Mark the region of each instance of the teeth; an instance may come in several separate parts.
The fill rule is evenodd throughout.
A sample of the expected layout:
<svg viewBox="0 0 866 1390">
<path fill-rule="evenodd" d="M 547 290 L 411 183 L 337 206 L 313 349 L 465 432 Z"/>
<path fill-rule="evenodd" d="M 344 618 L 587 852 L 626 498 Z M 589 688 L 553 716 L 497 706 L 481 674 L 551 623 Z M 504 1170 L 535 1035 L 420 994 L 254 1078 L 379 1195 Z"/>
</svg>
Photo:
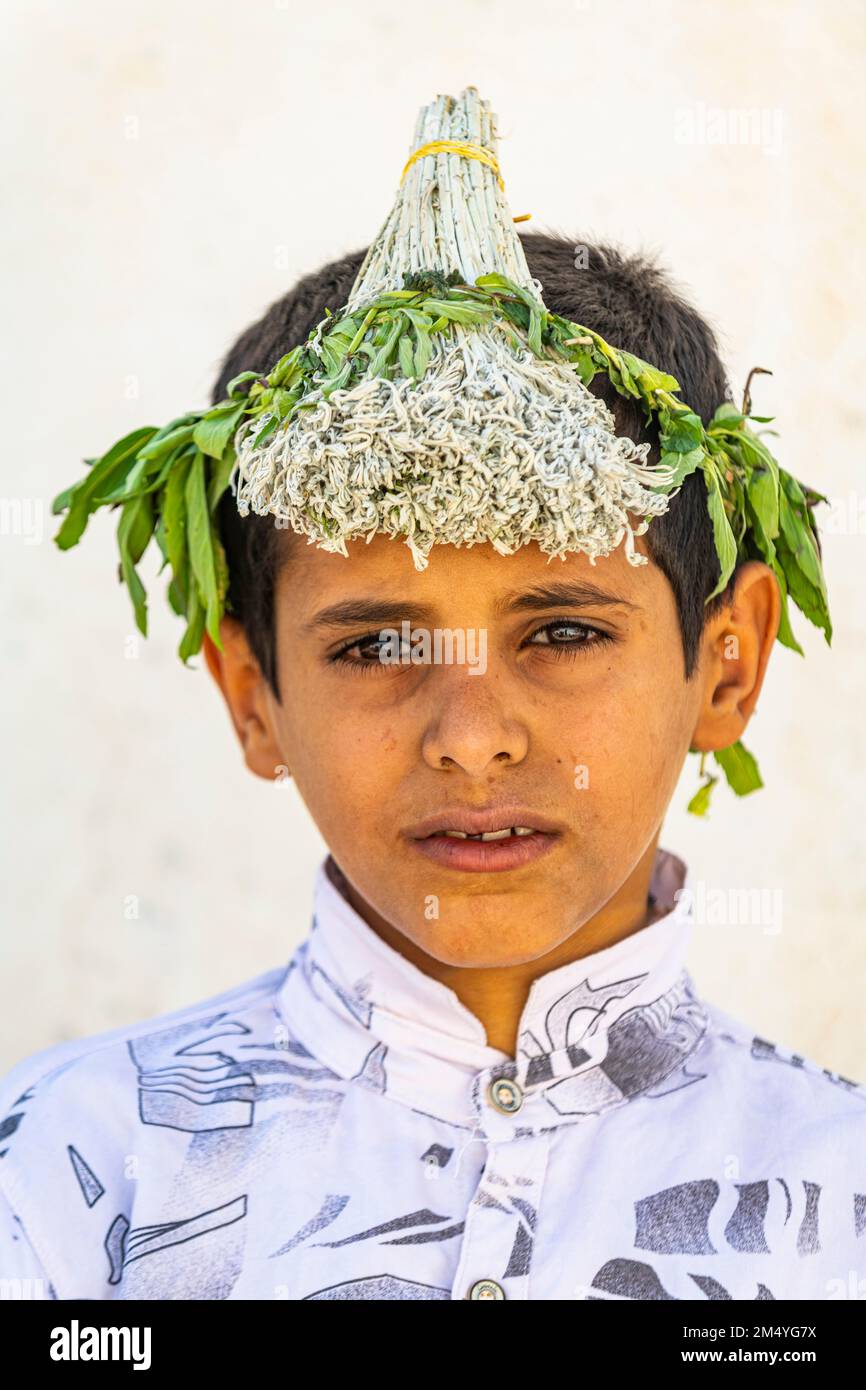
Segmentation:
<svg viewBox="0 0 866 1390">
<path fill-rule="evenodd" d="M 471 834 L 457 830 L 445 830 L 441 833 L 448 837 L 488 842 L 500 840 L 513 836 L 525 836 L 535 834 L 534 828 L 518 826 L 490 832 Z"/>
</svg>

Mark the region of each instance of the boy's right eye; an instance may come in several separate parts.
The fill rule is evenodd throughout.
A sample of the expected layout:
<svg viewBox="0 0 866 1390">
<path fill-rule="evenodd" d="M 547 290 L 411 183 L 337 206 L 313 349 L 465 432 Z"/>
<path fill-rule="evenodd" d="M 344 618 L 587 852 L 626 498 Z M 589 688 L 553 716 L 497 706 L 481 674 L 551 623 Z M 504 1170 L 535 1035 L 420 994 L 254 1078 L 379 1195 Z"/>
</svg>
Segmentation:
<svg viewBox="0 0 866 1390">
<path fill-rule="evenodd" d="M 378 666 L 384 667 L 409 663 L 411 659 L 411 646 L 403 641 L 395 642 L 393 635 L 386 637 L 381 632 L 371 633 L 344 645 L 329 657 L 330 664 L 341 664 L 358 668 L 372 669 Z"/>
</svg>

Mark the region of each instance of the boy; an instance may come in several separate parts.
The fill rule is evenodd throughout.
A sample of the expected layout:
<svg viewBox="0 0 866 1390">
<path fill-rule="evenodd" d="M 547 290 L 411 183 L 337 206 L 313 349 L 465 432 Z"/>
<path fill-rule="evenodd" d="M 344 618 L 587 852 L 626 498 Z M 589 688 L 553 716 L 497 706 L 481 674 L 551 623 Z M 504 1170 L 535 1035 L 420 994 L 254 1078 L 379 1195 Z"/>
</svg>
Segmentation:
<svg viewBox="0 0 866 1390">
<path fill-rule="evenodd" d="M 698 996 L 685 965 L 692 920 L 685 863 L 659 846 L 660 827 L 687 752 L 731 749 L 753 714 L 783 613 L 777 572 L 758 558 L 744 559 L 708 605 L 721 571 L 703 479 L 694 471 L 634 544 L 642 567 L 619 545 L 592 562 L 586 549 L 552 563 L 539 545 L 438 544 L 424 569 L 394 534 L 353 535 L 339 555 L 272 524 L 277 508 L 246 516 L 230 490 L 218 502 L 229 584 L 226 616 L 203 637 L 207 665 L 225 700 L 249 769 L 266 780 L 289 770 L 331 851 L 318 876 L 311 932 L 287 965 L 165 1017 L 43 1051 L 16 1066 L 2 1087 L 0 1277 L 27 1280 L 41 1297 L 104 1299 L 826 1299 L 847 1286 L 866 1224 L 862 1174 L 866 1088 L 763 1040 Z M 708 421 L 730 395 L 711 331 L 650 262 L 593 246 L 579 271 L 570 241 L 527 235 L 521 245 L 550 308 L 674 373 L 690 409 Z M 351 295 L 373 249 L 311 274 L 241 337 L 226 359 L 212 399 L 224 402 L 238 373 L 261 374 Z M 618 437 L 658 448 L 658 431 L 603 377 L 590 388 L 613 411 Z M 425 633 L 466 637 L 455 660 L 431 658 Z M 248 463 L 236 497 L 278 482 Z M 364 491 L 358 472 L 347 506 Z"/>
</svg>

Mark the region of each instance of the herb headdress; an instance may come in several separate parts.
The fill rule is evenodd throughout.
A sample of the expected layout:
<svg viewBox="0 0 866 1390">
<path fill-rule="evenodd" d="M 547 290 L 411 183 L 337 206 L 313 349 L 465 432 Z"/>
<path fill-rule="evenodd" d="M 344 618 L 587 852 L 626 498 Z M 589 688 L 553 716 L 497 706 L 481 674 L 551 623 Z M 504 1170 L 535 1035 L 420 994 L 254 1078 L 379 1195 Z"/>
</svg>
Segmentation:
<svg viewBox="0 0 866 1390">
<path fill-rule="evenodd" d="M 178 653 L 185 662 L 199 650 L 206 630 L 217 645 L 228 585 L 227 565 L 216 522 L 217 504 L 231 486 L 240 513 L 270 515 L 326 550 L 347 554 L 347 541 L 380 533 L 404 540 L 422 570 L 435 543 L 490 544 L 505 555 L 532 541 L 551 557 L 582 550 L 593 564 L 624 540 L 630 564 L 648 563 L 633 545 L 694 471 L 702 472 L 721 574 L 710 599 L 725 589 L 737 563 L 755 557 L 773 567 L 782 594 L 779 641 L 802 654 L 789 624 L 788 597 L 831 639 L 831 628 L 813 506 L 827 499 L 782 470 L 759 435 L 749 428 L 750 404 L 723 403 L 707 424 L 680 399 L 674 377 L 606 342 L 592 329 L 548 311 L 528 267 L 504 194 L 493 113 L 472 87 L 456 98 L 441 96 L 421 110 L 393 208 L 365 257 L 347 302 L 280 359 L 266 377 L 246 370 L 232 380 L 218 405 L 128 434 L 90 464 L 89 474 L 54 499 L 53 511 L 66 514 L 55 539 L 62 550 L 78 544 L 93 511 L 118 507 L 119 575 L 130 591 L 138 628 L 147 632 L 146 594 L 136 567 L 153 538 L 170 572 L 168 602 L 187 623 Z M 619 394 L 639 400 L 647 422 L 658 421 L 660 460 L 648 464 L 649 445 L 616 435 L 614 415 L 588 388 L 597 372 L 605 372 Z M 739 742 L 712 755 L 740 796 L 763 785 L 754 758 Z M 688 810 L 704 815 L 716 777 L 706 772 L 701 754 L 702 783 Z"/>
</svg>

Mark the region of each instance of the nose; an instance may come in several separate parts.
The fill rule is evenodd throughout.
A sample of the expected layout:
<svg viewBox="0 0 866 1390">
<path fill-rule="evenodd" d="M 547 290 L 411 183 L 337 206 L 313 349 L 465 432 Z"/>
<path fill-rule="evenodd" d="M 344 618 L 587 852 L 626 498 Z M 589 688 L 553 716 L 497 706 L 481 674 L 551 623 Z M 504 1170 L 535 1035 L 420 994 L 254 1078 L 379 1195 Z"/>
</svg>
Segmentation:
<svg viewBox="0 0 866 1390">
<path fill-rule="evenodd" d="M 476 778 L 493 766 L 518 764 L 526 757 L 529 745 L 528 731 L 523 721 L 506 711 L 503 698 L 495 690 L 495 680 L 489 671 L 479 678 L 465 672 L 447 671 L 441 668 L 435 690 L 431 690 L 432 713 L 423 737 L 422 751 L 425 762 L 437 771 L 459 769 Z"/>
</svg>

